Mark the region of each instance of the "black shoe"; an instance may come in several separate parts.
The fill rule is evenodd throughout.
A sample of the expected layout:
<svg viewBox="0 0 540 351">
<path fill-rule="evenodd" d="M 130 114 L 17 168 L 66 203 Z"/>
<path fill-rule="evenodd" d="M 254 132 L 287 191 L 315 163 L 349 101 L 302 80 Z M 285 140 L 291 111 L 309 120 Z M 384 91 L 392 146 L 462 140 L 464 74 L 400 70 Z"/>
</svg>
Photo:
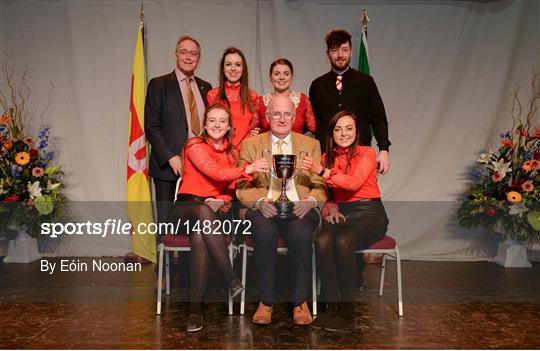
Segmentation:
<svg viewBox="0 0 540 351">
<path fill-rule="evenodd" d="M 238 278 L 233 278 L 235 279 L 231 280 L 228 287 L 230 295 L 234 298 L 240 294 L 245 289 L 241 282 Z"/>
<path fill-rule="evenodd" d="M 355 284 L 356 289 L 361 292 L 364 292 L 368 290 L 367 282 L 366 281 L 363 277 L 358 277 Z"/>
<path fill-rule="evenodd" d="M 202 330 L 204 326 L 203 325 L 203 319 L 201 315 L 200 314 L 190 313 L 187 318 L 187 326 L 186 330 L 189 332 L 196 332 Z"/>
<path fill-rule="evenodd" d="M 344 330 L 351 326 L 350 322 L 339 313 L 335 314 L 334 314 L 332 318 L 328 319 L 324 325 L 324 330 L 331 332 L 336 332 Z"/>
<path fill-rule="evenodd" d="M 328 320 L 332 318 L 335 314 L 334 310 L 327 309 L 327 310 L 317 315 L 311 325 L 314 329 L 323 329 Z"/>
</svg>

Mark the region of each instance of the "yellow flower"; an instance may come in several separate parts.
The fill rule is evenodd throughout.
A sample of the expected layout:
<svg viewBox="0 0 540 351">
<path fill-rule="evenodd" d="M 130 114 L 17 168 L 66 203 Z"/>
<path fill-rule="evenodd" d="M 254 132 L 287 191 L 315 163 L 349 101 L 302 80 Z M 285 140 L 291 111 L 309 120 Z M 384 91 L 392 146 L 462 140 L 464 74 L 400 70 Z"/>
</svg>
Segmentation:
<svg viewBox="0 0 540 351">
<path fill-rule="evenodd" d="M 22 166 L 23 166 L 29 163 L 30 159 L 30 155 L 26 152 L 20 152 L 16 154 L 15 159 L 16 163 Z"/>
<path fill-rule="evenodd" d="M 513 203 L 518 203 L 522 201 L 522 197 L 521 194 L 515 191 L 512 191 L 507 193 L 507 200 Z"/>
</svg>

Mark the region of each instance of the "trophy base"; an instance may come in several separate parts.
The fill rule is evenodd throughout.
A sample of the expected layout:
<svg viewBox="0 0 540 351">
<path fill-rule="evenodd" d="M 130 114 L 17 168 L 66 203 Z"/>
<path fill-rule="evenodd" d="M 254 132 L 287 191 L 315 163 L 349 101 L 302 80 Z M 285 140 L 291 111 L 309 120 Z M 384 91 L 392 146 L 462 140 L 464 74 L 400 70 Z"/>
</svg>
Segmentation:
<svg viewBox="0 0 540 351">
<path fill-rule="evenodd" d="M 274 204 L 278 212 L 277 217 L 281 219 L 288 219 L 293 217 L 294 202 L 275 202 Z"/>
</svg>

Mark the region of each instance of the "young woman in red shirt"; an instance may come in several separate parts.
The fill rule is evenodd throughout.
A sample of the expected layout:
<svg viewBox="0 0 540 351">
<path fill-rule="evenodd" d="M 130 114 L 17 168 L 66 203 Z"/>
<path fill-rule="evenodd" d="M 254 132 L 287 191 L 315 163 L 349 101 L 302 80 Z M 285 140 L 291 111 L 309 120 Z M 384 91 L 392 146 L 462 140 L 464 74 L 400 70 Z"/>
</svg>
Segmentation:
<svg viewBox="0 0 540 351">
<path fill-rule="evenodd" d="M 358 145 L 357 117 L 351 112 L 343 111 L 338 113 L 330 120 L 326 145 L 327 152 L 322 155 L 322 165 L 308 156 L 303 160 L 302 168 L 320 175 L 324 178 L 331 192 L 330 201 L 325 205 L 322 215 L 325 222 L 314 237 L 317 262 L 323 291 L 328 302 L 328 309 L 319 316 L 312 325 L 315 328 L 323 328 L 328 331 L 335 331 L 347 328 L 354 322 L 353 299 L 357 267 L 355 256 L 355 250 L 367 248 L 384 237 L 387 231 L 388 219 L 380 197 L 380 193 L 377 181 L 377 162 L 375 151 L 369 146 Z"/>
<path fill-rule="evenodd" d="M 252 164 L 247 164 L 236 168 L 237 158 L 236 150 L 232 146 L 232 128 L 231 113 L 227 106 L 219 104 L 212 104 L 205 110 L 204 130 L 201 136 L 192 138 L 187 142 L 184 148 L 184 171 L 176 202 L 171 213 L 170 221 L 175 224 L 179 218 L 184 222 L 189 219 L 192 223 L 197 220 L 203 226 L 203 221 L 207 220 L 211 222 L 210 234 L 205 234 L 198 231 L 177 234 L 188 235 L 191 247 L 190 264 L 191 287 L 190 296 L 190 313 L 187 320 L 187 331 L 193 332 L 203 329 L 203 322 L 201 306 L 210 268 L 210 261 L 214 261 L 222 272 L 227 283 L 229 292 L 233 297 L 241 293 L 244 288 L 234 271 L 230 263 L 227 248 L 228 244 L 226 235 L 217 235 L 217 220 L 221 219 L 225 213 L 229 211 L 234 194 L 234 181 L 242 178 L 250 180 L 253 173 L 268 170 L 268 163 L 263 157 Z"/>
<path fill-rule="evenodd" d="M 259 133 L 259 119 L 257 109 L 258 96 L 256 92 L 249 89 L 248 82 L 248 69 L 246 60 L 244 54 L 238 48 L 230 47 L 223 54 L 220 64 L 219 70 L 220 74 L 219 79 L 219 87 L 209 91 L 207 95 L 208 104 L 221 103 L 229 107 L 232 114 L 232 121 L 234 125 L 234 130 L 232 142 L 234 148 L 238 149 L 240 144 L 243 140 L 251 135 L 255 135 Z"/>
<path fill-rule="evenodd" d="M 270 65 L 270 80 L 274 88 L 274 92 L 265 94 L 259 97 L 259 103 L 258 107 L 261 131 L 262 132 L 270 130 L 270 124 L 265 118 L 268 105 L 273 96 L 281 95 L 285 95 L 294 103 L 296 115 L 292 128 L 293 131 L 302 134 L 309 132 L 314 135 L 316 131 L 316 122 L 311 103 L 306 95 L 300 92 L 294 91 L 290 88 L 293 78 L 294 71 L 292 63 L 288 60 L 284 58 L 279 58 Z"/>
</svg>

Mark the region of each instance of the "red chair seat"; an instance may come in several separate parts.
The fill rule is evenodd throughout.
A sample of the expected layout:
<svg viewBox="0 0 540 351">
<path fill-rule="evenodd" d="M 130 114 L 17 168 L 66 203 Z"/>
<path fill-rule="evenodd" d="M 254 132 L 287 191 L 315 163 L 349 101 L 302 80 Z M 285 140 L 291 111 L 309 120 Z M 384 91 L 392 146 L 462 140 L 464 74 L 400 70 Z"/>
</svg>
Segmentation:
<svg viewBox="0 0 540 351">
<path fill-rule="evenodd" d="M 252 247 L 254 247 L 254 240 L 252 236 L 253 235 L 244 235 L 243 238 L 244 238 L 244 242 L 247 246 Z M 277 244 L 277 248 L 284 248 L 287 246 L 283 237 L 278 237 Z"/>
<path fill-rule="evenodd" d="M 190 247 L 189 238 L 188 236 L 182 235 L 181 235 L 168 234 L 163 237 L 162 242 L 165 246 L 174 247 Z"/>
<path fill-rule="evenodd" d="M 165 246 L 172 247 L 190 247 L 189 237 L 185 235 L 180 235 L 168 234 L 164 236 L 162 241 Z M 226 240 L 227 244 L 230 244 L 231 240 L 230 236 L 226 234 Z M 202 235 L 214 235 L 212 234 L 199 234 Z M 200 235 L 198 234 L 191 234 L 194 235 Z M 214 234 L 217 235 L 219 234 Z"/>
<path fill-rule="evenodd" d="M 395 249 L 396 245 L 396 240 L 391 237 L 387 235 L 384 238 L 370 246 L 369 249 Z"/>
</svg>

